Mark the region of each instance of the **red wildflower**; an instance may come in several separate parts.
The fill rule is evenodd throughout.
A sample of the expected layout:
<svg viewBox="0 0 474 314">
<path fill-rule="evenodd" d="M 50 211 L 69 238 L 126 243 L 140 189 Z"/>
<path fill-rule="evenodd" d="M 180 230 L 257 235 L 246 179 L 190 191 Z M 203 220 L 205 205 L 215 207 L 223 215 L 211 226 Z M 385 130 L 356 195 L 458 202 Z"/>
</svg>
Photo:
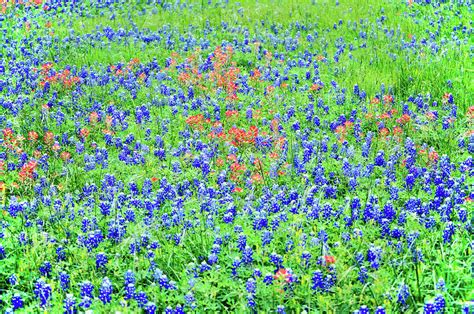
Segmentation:
<svg viewBox="0 0 474 314">
<path fill-rule="evenodd" d="M 80 131 L 80 137 L 85 138 L 87 138 L 89 136 L 90 132 L 87 128 L 82 128 Z"/>
<path fill-rule="evenodd" d="M 43 139 L 46 144 L 53 144 L 54 140 L 54 133 L 50 131 L 48 131 L 44 134 Z"/>
<path fill-rule="evenodd" d="M 379 104 L 380 103 L 380 99 L 376 97 L 374 97 L 373 99 L 372 97 L 371 104 Z"/>
<path fill-rule="evenodd" d="M 335 263 L 336 261 L 335 257 L 333 256 L 324 255 L 323 257 L 327 266 L 328 265 Z"/>
<path fill-rule="evenodd" d="M 275 118 L 271 121 L 270 129 L 276 134 L 280 133 L 279 132 L 279 120 Z"/>
<path fill-rule="evenodd" d="M 384 103 L 393 103 L 393 99 L 394 100 L 392 95 L 384 95 L 383 98 Z"/>
<path fill-rule="evenodd" d="M 69 152 L 65 151 L 64 151 L 60 154 L 60 158 L 65 161 L 69 160 L 71 158 L 71 154 Z"/>
<path fill-rule="evenodd" d="M 29 131 L 28 134 L 28 140 L 32 141 L 36 141 L 38 138 L 39 137 L 37 132 L 33 131 Z"/>
<path fill-rule="evenodd" d="M 231 154 L 227 156 L 227 160 L 235 162 L 237 162 L 237 156 L 235 154 Z"/>
<path fill-rule="evenodd" d="M 237 110 L 227 110 L 225 114 L 227 118 L 229 118 L 234 117 L 232 116 L 238 117 L 239 113 Z"/>
<path fill-rule="evenodd" d="M 448 101 L 452 96 L 453 95 L 449 93 L 445 93 L 443 96 L 443 100 L 444 102 L 448 102 Z"/>
<path fill-rule="evenodd" d="M 318 91 L 322 89 L 322 86 L 316 83 L 314 84 L 310 87 L 311 92 L 312 91 Z"/>
<path fill-rule="evenodd" d="M 403 133 L 403 129 L 401 127 L 397 126 L 393 129 L 393 134 L 396 135 L 402 134 Z"/>
<path fill-rule="evenodd" d="M 235 146 L 240 146 L 244 144 L 251 144 L 255 143 L 255 139 L 258 135 L 258 128 L 255 126 L 251 126 L 247 132 L 245 130 L 234 127 L 233 126 L 230 130 L 229 128 L 228 134 L 232 136 L 233 138 L 232 144 Z"/>
<path fill-rule="evenodd" d="M 398 124 L 399 122 L 400 124 L 404 125 L 402 124 L 407 124 L 411 119 L 409 115 L 407 114 L 403 114 L 400 118 L 396 120 Z"/>
<path fill-rule="evenodd" d="M 216 161 L 217 166 L 220 167 L 224 165 L 224 160 L 220 158 L 219 157 Z"/>
<path fill-rule="evenodd" d="M 99 118 L 99 117 L 98 113 L 94 111 L 95 112 L 91 112 L 89 116 L 89 122 L 90 124 L 94 124 L 98 122 Z"/>
<path fill-rule="evenodd" d="M 284 283 L 290 283 L 292 280 L 292 275 L 290 272 L 283 268 L 280 268 L 275 274 L 273 277 L 275 280 L 281 281 Z"/>
<path fill-rule="evenodd" d="M 258 79 L 261 75 L 261 72 L 256 68 L 256 70 L 255 68 L 252 74 L 252 78 L 254 79 Z"/>
<path fill-rule="evenodd" d="M 381 128 L 379 132 L 381 136 L 385 137 L 389 135 L 390 133 L 389 129 L 387 128 Z"/>
<path fill-rule="evenodd" d="M 474 106 L 470 106 L 468 109 L 467 114 L 466 114 L 469 118 L 474 119 Z"/>
<path fill-rule="evenodd" d="M 263 182 L 263 178 L 262 177 L 259 173 L 256 173 L 252 175 L 251 178 L 253 184 L 258 184 Z"/>
<path fill-rule="evenodd" d="M 34 172 L 37 166 L 37 162 L 35 161 L 29 161 L 29 162 L 22 166 L 22 167 L 19 173 L 19 177 L 20 181 L 24 181 L 27 179 L 33 179 Z"/>
<path fill-rule="evenodd" d="M 269 87 L 268 85 L 266 89 L 267 93 L 272 93 L 274 91 L 275 87 L 271 85 Z"/>
<path fill-rule="evenodd" d="M 5 139 L 11 139 L 13 136 L 13 130 L 10 128 L 7 128 L 3 129 L 3 135 Z"/>
<path fill-rule="evenodd" d="M 204 120 L 204 116 L 202 114 L 198 114 L 198 115 L 191 116 L 186 119 L 186 123 L 190 126 L 197 129 L 202 130 L 202 124 Z"/>
<path fill-rule="evenodd" d="M 439 157 L 438 153 L 434 150 L 433 149 L 431 150 L 430 151 L 428 155 L 429 160 L 435 162 L 439 159 Z"/>
<path fill-rule="evenodd" d="M 354 123 L 351 121 L 347 121 L 344 123 L 344 127 L 347 129 L 351 129 L 353 127 Z"/>
</svg>

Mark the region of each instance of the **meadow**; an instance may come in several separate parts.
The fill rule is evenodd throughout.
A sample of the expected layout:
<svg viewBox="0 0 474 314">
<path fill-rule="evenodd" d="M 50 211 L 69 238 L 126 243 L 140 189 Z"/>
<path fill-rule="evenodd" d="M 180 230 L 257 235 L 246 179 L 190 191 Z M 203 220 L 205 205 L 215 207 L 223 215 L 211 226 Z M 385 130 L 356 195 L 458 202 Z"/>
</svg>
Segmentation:
<svg viewBox="0 0 474 314">
<path fill-rule="evenodd" d="M 8 313 L 244 313 L 474 313 L 473 215 L 474 211 L 474 76 L 473 4 L 471 0 L 297 0 L 185 1 L 146 0 L 0 0 L 0 313 Z"/>
</svg>

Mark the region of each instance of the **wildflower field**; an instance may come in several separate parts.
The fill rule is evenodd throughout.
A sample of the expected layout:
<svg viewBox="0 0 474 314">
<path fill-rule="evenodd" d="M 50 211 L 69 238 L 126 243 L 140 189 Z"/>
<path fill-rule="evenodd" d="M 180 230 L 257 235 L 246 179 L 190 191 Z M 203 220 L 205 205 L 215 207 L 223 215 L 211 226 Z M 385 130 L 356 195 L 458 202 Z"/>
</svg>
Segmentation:
<svg viewBox="0 0 474 314">
<path fill-rule="evenodd" d="M 473 4 L 471 0 L 289 0 L 193 1 L 137 0 L 0 0 L 0 313 L 213 313 L 474 313 L 473 215 L 474 211 L 474 67 Z"/>
</svg>

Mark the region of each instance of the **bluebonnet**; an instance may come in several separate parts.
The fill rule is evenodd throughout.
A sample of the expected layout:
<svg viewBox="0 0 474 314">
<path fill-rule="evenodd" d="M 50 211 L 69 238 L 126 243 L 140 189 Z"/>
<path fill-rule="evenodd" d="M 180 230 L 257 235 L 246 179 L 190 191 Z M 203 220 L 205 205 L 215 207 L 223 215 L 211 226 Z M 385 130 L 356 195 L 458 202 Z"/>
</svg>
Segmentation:
<svg viewBox="0 0 474 314">
<path fill-rule="evenodd" d="M 358 280 L 363 284 L 365 284 L 367 282 L 368 276 L 368 272 L 366 267 L 362 266 L 361 267 L 358 274 Z"/>
<path fill-rule="evenodd" d="M 144 308 L 148 302 L 148 297 L 145 292 L 141 291 L 137 293 L 136 293 L 134 297 L 137 302 L 139 307 Z"/>
<path fill-rule="evenodd" d="M 40 303 L 40 307 L 44 308 L 49 306 L 52 294 L 52 290 L 50 285 L 46 283 L 43 279 L 39 279 L 35 284 L 34 292 L 36 297 L 39 301 Z"/>
<path fill-rule="evenodd" d="M 326 290 L 326 286 L 325 281 L 323 274 L 320 270 L 316 270 L 318 271 L 313 272 L 312 279 L 312 284 L 311 288 L 316 291 L 321 292 Z"/>
<path fill-rule="evenodd" d="M 84 308 L 88 308 L 91 306 L 93 297 L 93 293 L 94 287 L 91 282 L 87 281 L 80 283 L 80 291 L 81 301 L 79 305 Z"/>
<path fill-rule="evenodd" d="M 47 277 L 51 274 L 52 268 L 52 266 L 50 262 L 49 261 L 45 261 L 40 267 L 39 270 L 42 275 Z"/>
<path fill-rule="evenodd" d="M 385 308 L 381 306 L 377 307 L 374 313 L 377 314 L 385 314 L 386 312 Z"/>
<path fill-rule="evenodd" d="M 402 306 L 406 306 L 407 304 L 408 299 L 410 295 L 410 291 L 408 286 L 405 284 L 401 284 L 399 287 L 397 297 L 397 302 Z"/>
<path fill-rule="evenodd" d="M 274 252 L 272 253 L 271 253 L 269 258 L 271 263 L 278 269 L 282 267 L 283 265 L 283 257 L 280 255 Z"/>
<path fill-rule="evenodd" d="M 0 244 L 0 260 L 4 259 L 6 256 L 6 252 L 4 247 Z"/>
<path fill-rule="evenodd" d="M 257 293 L 256 292 L 256 283 L 255 279 L 251 278 L 250 277 L 247 281 L 246 285 L 246 289 L 248 293 L 253 294 Z"/>
<path fill-rule="evenodd" d="M 21 296 L 17 293 L 16 294 L 12 296 L 11 300 L 11 304 L 13 308 L 13 310 L 15 310 L 23 308 L 24 304 L 24 302 Z"/>
<path fill-rule="evenodd" d="M 99 294 L 98 298 L 105 304 L 110 303 L 112 299 L 113 287 L 111 282 L 106 276 L 102 281 L 102 282 L 99 288 Z"/>
<path fill-rule="evenodd" d="M 248 265 L 252 263 L 253 261 L 253 252 L 252 248 L 247 245 L 243 251 L 242 254 L 242 261 L 243 263 Z"/>
<path fill-rule="evenodd" d="M 13 274 L 9 276 L 8 281 L 11 284 L 9 285 L 16 286 L 14 285 L 18 284 L 18 276 L 17 278 L 16 274 Z"/>
<path fill-rule="evenodd" d="M 56 255 L 57 255 L 56 257 L 57 261 L 64 261 L 66 259 L 66 255 L 64 247 L 61 246 L 56 249 Z"/>
<path fill-rule="evenodd" d="M 60 286 L 63 291 L 68 291 L 70 287 L 70 276 L 65 272 L 60 272 L 59 277 Z"/>
<path fill-rule="evenodd" d="M 363 305 L 359 308 L 358 313 L 361 314 L 369 314 L 370 312 L 369 308 L 367 306 Z"/>
<path fill-rule="evenodd" d="M 440 313 L 444 312 L 444 311 L 446 307 L 446 303 L 445 299 L 442 294 L 439 294 L 435 297 L 434 302 L 435 311 Z"/>
<path fill-rule="evenodd" d="M 73 295 L 72 294 L 68 294 L 64 300 L 64 304 L 63 306 L 65 313 L 70 314 L 78 313 L 77 312 L 76 301 Z"/>
<path fill-rule="evenodd" d="M 102 252 L 101 252 L 96 255 L 96 269 L 101 269 L 105 268 L 106 264 L 108 263 L 108 259 L 106 254 Z"/>
</svg>

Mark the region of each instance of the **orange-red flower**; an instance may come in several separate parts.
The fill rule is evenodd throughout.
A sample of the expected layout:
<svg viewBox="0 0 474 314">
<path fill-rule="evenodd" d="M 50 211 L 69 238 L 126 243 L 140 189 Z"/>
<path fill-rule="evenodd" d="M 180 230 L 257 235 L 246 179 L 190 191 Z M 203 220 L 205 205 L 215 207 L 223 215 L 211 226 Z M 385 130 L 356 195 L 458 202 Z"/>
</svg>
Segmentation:
<svg viewBox="0 0 474 314">
<path fill-rule="evenodd" d="M 38 138 L 39 137 L 37 132 L 33 131 L 29 131 L 28 134 L 28 140 L 32 141 L 36 141 Z"/>
<path fill-rule="evenodd" d="M 393 129 L 393 134 L 395 135 L 399 135 L 403 133 L 403 129 L 401 127 L 397 126 Z"/>
<path fill-rule="evenodd" d="M 69 152 L 65 151 L 63 151 L 62 153 L 61 151 L 60 158 L 65 161 L 66 161 L 70 159 L 71 158 L 71 154 Z"/>
<path fill-rule="evenodd" d="M 33 175 L 35 170 L 37 166 L 37 162 L 35 161 L 29 161 L 29 162 L 22 166 L 22 167 L 19 173 L 19 177 L 20 181 L 24 181 L 28 179 L 33 179 Z"/>
<path fill-rule="evenodd" d="M 392 95 L 384 95 L 383 98 L 384 103 L 393 103 L 394 98 L 393 97 Z"/>
<path fill-rule="evenodd" d="M 10 128 L 7 128 L 3 129 L 3 135 L 5 139 L 11 139 L 13 136 L 13 130 Z"/>
<path fill-rule="evenodd" d="M 273 277 L 276 281 L 277 280 L 281 281 L 285 283 L 290 283 L 292 278 L 292 274 L 285 269 L 280 267 Z"/>
<path fill-rule="evenodd" d="M 263 181 L 263 177 L 258 173 L 256 173 L 251 176 L 252 183 L 257 184 L 262 183 Z"/>
<path fill-rule="evenodd" d="M 90 132 L 87 128 L 82 128 L 80 131 L 80 136 L 83 138 L 87 138 L 89 136 Z"/>
<path fill-rule="evenodd" d="M 186 119 L 186 123 L 190 126 L 196 129 L 202 130 L 203 126 L 202 126 L 204 119 L 204 118 L 203 114 L 197 114 L 199 115 L 194 115 L 189 117 Z"/>
<path fill-rule="evenodd" d="M 336 261 L 335 257 L 333 256 L 324 255 L 323 257 L 326 264 L 327 265 L 329 265 L 335 263 Z"/>
<path fill-rule="evenodd" d="M 396 120 L 398 124 L 399 122 L 400 124 L 404 125 L 402 124 L 407 124 L 411 119 L 409 115 L 407 114 L 403 114 L 401 117 Z"/>
<path fill-rule="evenodd" d="M 230 118 L 236 116 L 234 117 L 238 117 L 239 113 L 237 110 L 227 110 L 225 114 L 227 118 Z"/>
<path fill-rule="evenodd" d="M 54 140 L 54 133 L 50 131 L 48 131 L 44 134 L 43 139 L 46 144 L 53 144 Z"/>
<path fill-rule="evenodd" d="M 91 112 L 89 116 L 89 122 L 92 124 L 94 124 L 98 122 L 99 117 L 98 113 L 94 111 L 95 112 Z"/>
<path fill-rule="evenodd" d="M 379 104 L 380 103 L 380 99 L 376 97 L 374 97 L 373 99 L 372 97 L 371 104 Z"/>
<path fill-rule="evenodd" d="M 379 132 L 381 136 L 385 137 L 389 135 L 390 133 L 389 129 L 387 128 L 381 128 Z"/>
<path fill-rule="evenodd" d="M 311 92 L 312 91 L 318 91 L 322 89 L 322 86 L 316 83 L 314 84 L 310 87 Z"/>
<path fill-rule="evenodd" d="M 430 150 L 429 154 L 428 155 L 429 160 L 435 162 L 439 159 L 439 157 L 438 153 L 434 150 Z"/>
<path fill-rule="evenodd" d="M 474 119 L 474 106 L 470 106 L 468 109 L 467 114 L 468 117 L 472 119 Z"/>
</svg>

